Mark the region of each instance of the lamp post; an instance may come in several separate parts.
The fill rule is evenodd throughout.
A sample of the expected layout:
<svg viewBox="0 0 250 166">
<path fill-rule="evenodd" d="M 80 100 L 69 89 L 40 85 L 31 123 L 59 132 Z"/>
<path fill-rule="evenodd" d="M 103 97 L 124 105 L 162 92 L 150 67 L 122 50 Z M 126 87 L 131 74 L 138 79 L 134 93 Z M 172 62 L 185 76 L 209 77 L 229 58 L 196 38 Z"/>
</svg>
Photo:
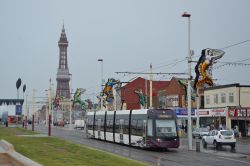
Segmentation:
<svg viewBox="0 0 250 166">
<path fill-rule="evenodd" d="M 49 115 L 48 124 L 48 136 L 51 136 L 51 80 L 50 78 L 49 83 L 48 98 L 49 101 L 48 102 L 49 105 L 48 110 Z"/>
<path fill-rule="evenodd" d="M 35 124 L 34 119 L 34 114 L 35 110 L 34 106 L 35 102 L 35 89 L 33 89 L 32 102 L 32 131 L 34 131 L 34 122 Z"/>
<path fill-rule="evenodd" d="M 98 59 L 99 62 L 101 62 L 101 94 L 103 89 L 103 87 L 102 89 L 103 83 L 103 59 Z M 100 107 L 102 112 L 103 108 L 103 97 L 101 96 L 100 95 L 101 99 L 101 106 Z"/>
<path fill-rule="evenodd" d="M 69 103 L 70 109 L 69 107 L 70 111 L 70 116 L 69 127 L 71 130 L 72 126 L 72 108 L 71 99 L 72 85 L 72 74 L 69 74 L 71 82 L 70 87 L 70 94 Z"/>
<path fill-rule="evenodd" d="M 28 118 L 28 95 L 26 93 L 26 110 L 25 123 L 25 129 L 27 129 L 27 125 L 28 121 L 27 123 L 28 119 L 27 116 Z"/>
<path fill-rule="evenodd" d="M 185 11 L 182 15 L 182 17 L 187 17 L 188 19 L 188 58 L 187 56 L 188 62 L 188 93 L 187 91 L 188 99 L 188 149 L 191 150 L 192 150 L 192 135 L 191 131 L 192 133 L 191 118 L 191 62 L 192 58 L 191 58 L 190 41 L 190 22 L 191 14 L 189 14 L 186 12 Z"/>
</svg>

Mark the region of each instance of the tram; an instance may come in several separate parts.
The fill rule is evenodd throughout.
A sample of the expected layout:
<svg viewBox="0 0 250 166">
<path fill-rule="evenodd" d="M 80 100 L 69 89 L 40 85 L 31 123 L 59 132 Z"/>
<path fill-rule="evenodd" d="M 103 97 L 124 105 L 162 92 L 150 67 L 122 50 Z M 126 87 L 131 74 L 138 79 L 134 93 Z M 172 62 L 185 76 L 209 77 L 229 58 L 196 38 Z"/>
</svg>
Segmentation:
<svg viewBox="0 0 250 166">
<path fill-rule="evenodd" d="M 179 142 L 178 130 L 177 126 L 176 117 L 174 110 L 168 109 L 142 109 L 140 110 L 100 111 L 88 112 L 86 118 L 86 133 L 88 138 L 93 138 L 116 143 L 124 144 L 137 147 L 146 148 L 178 148 L 180 143 Z"/>
</svg>

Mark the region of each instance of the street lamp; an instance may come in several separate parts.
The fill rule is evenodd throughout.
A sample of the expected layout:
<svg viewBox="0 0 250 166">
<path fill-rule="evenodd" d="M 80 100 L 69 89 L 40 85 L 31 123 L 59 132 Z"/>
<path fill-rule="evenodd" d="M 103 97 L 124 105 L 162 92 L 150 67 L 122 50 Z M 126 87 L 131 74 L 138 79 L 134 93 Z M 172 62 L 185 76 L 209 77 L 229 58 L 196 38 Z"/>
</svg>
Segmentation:
<svg viewBox="0 0 250 166">
<path fill-rule="evenodd" d="M 98 59 L 99 62 L 101 62 L 101 94 L 103 89 L 103 87 L 102 89 L 103 83 L 103 59 Z M 102 112 L 103 108 L 103 97 L 101 96 L 100 95 L 101 99 L 101 106 L 100 107 Z"/>
<path fill-rule="evenodd" d="M 48 100 L 49 107 L 49 111 L 48 109 L 49 114 L 48 127 L 48 136 L 51 136 L 51 78 L 49 81 L 49 85 L 48 98 L 49 102 Z"/>
<path fill-rule="evenodd" d="M 69 102 L 70 110 L 70 116 L 69 127 L 71 130 L 72 126 L 72 110 L 71 99 L 72 85 L 72 74 L 69 74 L 71 82 L 70 89 L 70 96 L 69 100 L 70 104 Z"/>
<path fill-rule="evenodd" d="M 187 56 L 188 62 L 188 89 L 187 93 L 188 97 L 188 149 L 191 150 L 192 150 L 192 135 L 191 131 L 192 133 L 191 118 L 191 64 L 192 58 L 191 58 L 190 41 L 190 22 L 191 14 L 189 14 L 186 12 L 185 11 L 182 15 L 182 17 L 187 17 L 188 19 L 188 58 Z"/>
</svg>

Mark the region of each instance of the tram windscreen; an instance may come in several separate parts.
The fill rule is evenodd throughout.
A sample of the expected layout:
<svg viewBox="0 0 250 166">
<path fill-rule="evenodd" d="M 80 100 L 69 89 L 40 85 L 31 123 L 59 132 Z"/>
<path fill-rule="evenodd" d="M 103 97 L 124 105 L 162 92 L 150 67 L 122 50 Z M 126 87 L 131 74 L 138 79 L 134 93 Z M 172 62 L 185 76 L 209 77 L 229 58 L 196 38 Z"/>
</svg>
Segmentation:
<svg viewBox="0 0 250 166">
<path fill-rule="evenodd" d="M 156 120 L 156 136 L 159 137 L 170 137 L 177 136 L 176 127 L 175 121 L 173 120 Z"/>
</svg>

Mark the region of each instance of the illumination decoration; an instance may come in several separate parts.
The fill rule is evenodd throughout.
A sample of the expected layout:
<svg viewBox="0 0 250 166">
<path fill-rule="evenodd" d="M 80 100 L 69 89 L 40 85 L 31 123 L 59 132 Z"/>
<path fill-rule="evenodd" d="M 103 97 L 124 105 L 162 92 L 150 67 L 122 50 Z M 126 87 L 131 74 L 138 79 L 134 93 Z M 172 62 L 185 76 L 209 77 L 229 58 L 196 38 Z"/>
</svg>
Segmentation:
<svg viewBox="0 0 250 166">
<path fill-rule="evenodd" d="M 105 102 L 109 103 L 107 104 L 112 104 L 114 99 L 113 90 L 113 86 L 120 83 L 120 81 L 113 78 L 109 78 L 106 84 L 105 85 L 105 86 L 102 93 L 102 97 L 103 97 Z M 103 106 L 106 107 L 106 104 L 103 103 Z"/>
<path fill-rule="evenodd" d="M 146 99 L 143 93 L 142 89 L 138 89 L 133 92 L 137 94 L 139 99 L 139 103 L 141 106 L 141 108 L 144 108 L 145 107 Z"/>
<path fill-rule="evenodd" d="M 224 51 L 218 49 L 214 49 L 208 48 L 202 50 L 201 55 L 195 67 L 196 77 L 195 76 L 194 89 L 196 89 L 202 87 L 206 84 L 210 86 L 213 86 L 214 84 L 212 78 L 212 77 L 209 73 L 209 69 L 218 59 L 222 58 L 225 53 Z"/>
<path fill-rule="evenodd" d="M 87 103 L 85 101 L 81 100 L 81 95 L 87 90 L 82 88 L 77 88 L 76 92 L 74 94 L 73 103 L 72 107 L 74 107 L 74 104 L 79 103 L 82 110 L 86 110 L 87 108 Z"/>
</svg>

